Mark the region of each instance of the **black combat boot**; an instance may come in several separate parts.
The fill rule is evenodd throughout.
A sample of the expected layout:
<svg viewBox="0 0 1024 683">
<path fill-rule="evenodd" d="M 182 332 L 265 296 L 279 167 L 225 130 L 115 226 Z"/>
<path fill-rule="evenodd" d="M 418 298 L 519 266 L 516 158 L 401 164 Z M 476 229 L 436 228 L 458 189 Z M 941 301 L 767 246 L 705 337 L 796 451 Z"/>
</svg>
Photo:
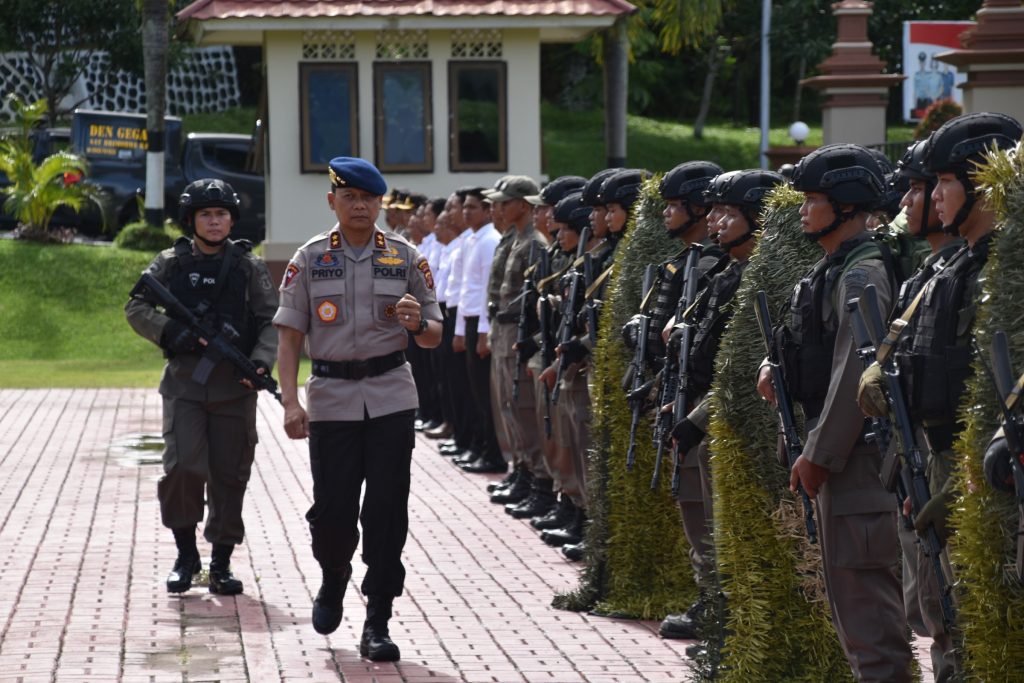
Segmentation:
<svg viewBox="0 0 1024 683">
<path fill-rule="evenodd" d="M 574 515 L 570 523 L 563 528 L 550 530 L 542 532 L 541 537 L 546 544 L 556 547 L 563 546 L 567 544 L 579 544 L 583 539 L 584 526 L 586 521 L 586 513 L 582 508 L 576 507 L 574 511 Z"/>
<path fill-rule="evenodd" d="M 350 563 L 345 569 L 328 569 L 322 568 L 322 583 L 313 604 L 312 619 L 313 628 L 319 633 L 326 635 L 335 631 L 340 624 L 343 613 L 343 600 L 352 571 Z"/>
<path fill-rule="evenodd" d="M 662 622 L 659 628 L 659 635 L 666 639 L 696 639 L 700 637 L 699 632 L 706 613 L 707 604 L 706 597 L 702 594 L 695 603 L 688 608 L 685 613 L 668 615 Z"/>
<path fill-rule="evenodd" d="M 511 504 L 506 506 L 505 511 L 516 519 L 522 519 L 539 516 L 547 513 L 554 507 L 556 502 L 553 490 L 553 481 L 549 478 L 534 477 L 530 496 L 518 504 Z"/>
<path fill-rule="evenodd" d="M 201 563 L 196 543 L 195 528 L 191 528 L 174 529 L 173 532 L 178 552 L 177 558 L 173 567 L 166 580 L 166 588 L 169 593 L 184 593 L 191 587 L 194 576 L 201 572 Z"/>
<path fill-rule="evenodd" d="M 367 599 L 367 613 L 359 648 L 361 656 L 365 657 L 375 662 L 391 662 L 400 660 L 400 651 L 398 647 L 390 638 L 388 626 L 388 622 L 392 614 L 392 597 L 388 596 L 370 595 Z"/>
<path fill-rule="evenodd" d="M 209 571 L 209 592 L 221 595 L 236 595 L 243 592 L 243 583 L 234 576 L 230 570 L 230 558 L 234 548 L 234 544 L 214 544 Z"/>
<path fill-rule="evenodd" d="M 563 528 L 572 522 L 575 512 L 575 506 L 569 497 L 563 493 L 560 496 L 558 504 L 554 507 L 546 514 L 542 516 L 534 517 L 530 522 L 531 526 L 539 530 L 550 530 Z"/>
<path fill-rule="evenodd" d="M 530 494 L 533 478 L 532 474 L 521 465 L 516 467 L 519 471 L 519 475 L 509 487 L 502 489 L 497 489 L 490 495 L 490 502 L 497 504 L 517 503 L 526 499 Z"/>
<path fill-rule="evenodd" d="M 586 551 L 586 545 L 585 540 L 582 540 L 578 543 L 569 543 L 562 545 L 561 550 L 562 555 L 567 559 L 571 561 L 579 561 L 583 559 Z"/>
<path fill-rule="evenodd" d="M 501 481 L 489 483 L 486 488 L 488 494 L 493 493 L 500 489 L 505 489 L 514 484 L 515 480 L 520 476 L 520 468 L 514 467 Z"/>
</svg>

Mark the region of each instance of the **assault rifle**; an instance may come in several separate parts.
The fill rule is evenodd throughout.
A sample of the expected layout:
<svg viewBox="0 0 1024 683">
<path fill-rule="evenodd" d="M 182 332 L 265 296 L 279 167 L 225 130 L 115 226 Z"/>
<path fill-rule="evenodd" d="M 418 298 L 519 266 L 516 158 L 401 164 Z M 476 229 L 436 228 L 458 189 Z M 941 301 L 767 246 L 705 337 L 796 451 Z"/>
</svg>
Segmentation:
<svg viewBox="0 0 1024 683">
<path fill-rule="evenodd" d="M 573 332 L 582 302 L 585 285 L 583 267 L 586 251 L 586 244 L 590 236 L 590 227 L 585 227 L 580 235 L 577 250 L 577 257 L 567 274 L 572 279 L 568 294 L 562 302 L 562 314 L 559 331 L 559 346 L 567 344 L 573 339 Z M 554 387 L 551 396 L 552 404 L 557 405 L 560 392 L 561 381 L 568 364 L 563 353 L 559 358 Z"/>
<path fill-rule="evenodd" d="M 538 287 L 540 350 L 542 367 L 547 368 L 553 363 L 554 357 L 550 326 L 551 320 L 551 304 L 546 291 Z M 550 275 L 550 267 L 549 254 L 547 250 L 541 250 L 535 281 L 542 284 Z M 546 438 L 550 439 L 552 435 L 551 410 L 551 393 L 544 383 L 543 388 L 545 403 L 544 428 Z"/>
<path fill-rule="evenodd" d="M 1024 464 L 1021 459 L 1024 455 L 1024 429 L 1019 418 L 1014 416 L 1014 412 L 1021 404 L 1021 395 L 1024 390 L 1024 375 L 1014 383 L 1008 343 L 1005 333 L 998 330 L 994 336 L 991 351 L 991 361 L 995 372 L 985 363 L 983 354 L 978 354 L 998 393 L 1000 409 L 1002 416 L 1002 429 L 1009 451 L 1019 518 L 1017 537 L 1016 569 L 1019 582 L 1024 580 Z"/>
<path fill-rule="evenodd" d="M 627 471 L 631 471 L 635 462 L 635 449 L 637 428 L 643 410 L 644 398 L 649 391 L 650 387 L 645 385 L 644 371 L 646 366 L 647 346 L 647 339 L 649 334 L 651 318 L 646 309 L 647 302 L 654 282 L 657 266 L 649 264 L 644 271 L 641 294 L 642 298 L 637 340 L 630 369 L 632 379 L 628 393 L 628 400 L 631 406 L 632 413 L 626 462 Z"/>
<path fill-rule="evenodd" d="M 512 403 L 518 403 L 519 395 L 519 389 L 523 368 L 526 363 L 522 356 L 522 351 L 529 336 L 529 323 L 531 311 L 535 304 L 536 298 L 535 273 L 532 267 L 535 263 L 538 244 L 536 241 L 531 241 L 528 259 L 528 266 L 525 273 L 520 296 L 520 309 L 517 321 L 517 330 L 516 347 L 518 351 L 515 376 L 513 380 L 512 393 Z"/>
<path fill-rule="evenodd" d="M 650 489 L 656 490 L 660 482 L 662 462 L 672 429 L 675 410 L 669 412 L 662 409 L 678 396 L 677 384 L 679 379 L 678 368 L 673 364 L 672 350 L 667 347 L 662 370 L 662 376 L 657 401 L 657 414 L 654 433 L 654 441 L 657 451 Z M 699 281 L 698 265 L 702 250 L 692 247 L 687 253 L 683 290 L 676 309 L 675 316 L 676 323 L 683 322 L 684 315 L 696 298 Z M 683 358 L 684 354 L 688 357 L 688 348 L 684 353 L 682 345 L 675 362 Z M 689 337 L 683 340 L 683 345 L 688 347 Z"/>
<path fill-rule="evenodd" d="M 913 520 L 903 514 L 903 508 L 910 486 L 910 474 L 907 468 L 903 467 L 899 454 L 892 441 L 892 426 L 890 420 L 884 417 L 871 417 L 872 432 L 865 435 L 865 441 L 874 443 L 878 446 L 882 460 L 880 475 L 881 482 L 886 490 L 895 493 L 898 513 L 908 531 L 913 529 Z M 859 300 L 855 298 L 847 301 L 846 305 L 858 357 L 862 360 L 863 367 L 867 369 L 877 359 L 877 351 L 859 307 Z"/>
<path fill-rule="evenodd" d="M 888 354 L 880 365 L 886 385 L 886 392 L 891 412 L 892 423 L 898 437 L 905 465 L 910 471 L 910 486 L 907 493 L 911 502 L 912 515 L 915 519 L 932 496 L 926 474 L 926 460 L 916 440 L 900 378 L 899 367 L 894 354 Z M 934 524 L 929 524 L 922 536 L 922 546 L 932 565 L 940 594 L 940 602 L 945 627 L 950 631 L 955 623 L 955 612 L 952 600 L 951 586 L 946 577 L 941 557 L 942 545 Z M 886 333 L 874 285 L 866 285 L 858 302 L 863 316 L 873 343 L 877 348 Z"/>
<path fill-rule="evenodd" d="M 761 334 L 765 347 L 774 390 L 785 452 L 785 466 L 791 471 L 797 459 L 803 451 L 803 445 L 797 427 L 792 401 L 786 386 L 777 346 L 775 342 L 772 321 L 766 294 L 762 289 L 756 293 L 756 303 L 755 312 Z M 817 534 L 812 503 L 803 485 L 798 482 L 797 491 L 802 501 L 806 529 L 809 543 L 817 543 Z"/>
<path fill-rule="evenodd" d="M 601 303 L 590 297 L 597 292 L 591 293 L 592 286 L 595 281 L 594 265 L 592 257 L 589 253 L 583 256 L 584 260 L 583 265 L 584 270 L 585 296 L 584 306 L 586 310 L 587 330 L 588 336 L 592 347 L 596 346 L 597 342 L 598 308 Z"/>
<path fill-rule="evenodd" d="M 162 306 L 169 316 L 185 326 L 198 337 L 205 350 L 192 375 L 192 379 L 200 385 L 206 384 L 212 371 L 221 360 L 228 360 L 244 378 L 248 380 L 254 387 L 268 391 L 280 402 L 282 400 L 277 383 L 269 373 L 259 375 L 257 366 L 232 343 L 240 337 L 239 332 L 226 321 L 218 331 L 199 318 L 150 273 L 144 273 L 130 292 L 131 297 L 138 297 L 155 306 Z"/>
</svg>

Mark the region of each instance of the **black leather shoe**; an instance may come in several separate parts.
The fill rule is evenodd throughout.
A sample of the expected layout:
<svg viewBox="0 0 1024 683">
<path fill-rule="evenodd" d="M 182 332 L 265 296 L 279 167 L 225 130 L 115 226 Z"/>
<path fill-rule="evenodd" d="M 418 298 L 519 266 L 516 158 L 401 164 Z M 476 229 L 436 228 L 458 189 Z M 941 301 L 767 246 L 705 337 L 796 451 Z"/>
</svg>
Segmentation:
<svg viewBox="0 0 1024 683">
<path fill-rule="evenodd" d="M 659 634 L 662 638 L 671 639 L 695 639 L 699 637 L 698 633 L 706 612 L 706 604 L 703 599 L 699 599 L 682 614 L 669 614 L 662 622 L 659 628 Z"/>
<path fill-rule="evenodd" d="M 563 494 L 560 499 L 557 505 L 553 507 L 545 514 L 541 516 L 537 516 L 530 520 L 530 524 L 535 528 L 542 531 L 559 529 L 565 527 L 572 522 L 575 512 L 575 507 L 571 500 Z"/>
<path fill-rule="evenodd" d="M 348 581 L 351 575 L 351 565 L 345 570 L 322 570 L 323 577 L 321 586 L 313 603 L 312 618 L 313 627 L 318 633 L 326 635 L 335 631 L 340 624 L 343 613 L 343 601 Z"/>
<path fill-rule="evenodd" d="M 583 559 L 586 548 L 585 543 L 581 541 L 580 543 L 563 545 L 561 549 L 562 555 L 567 559 L 571 561 L 579 561 Z"/>
<path fill-rule="evenodd" d="M 566 526 L 560 529 L 555 529 L 542 532 L 541 538 L 546 544 L 557 547 L 569 544 L 577 544 L 582 542 L 586 517 L 585 511 L 576 506 L 572 522 Z"/>
<path fill-rule="evenodd" d="M 243 593 L 243 583 L 232 574 L 229 567 L 216 567 L 211 563 L 209 574 L 209 592 L 214 594 L 225 595 L 235 595 Z"/>
<path fill-rule="evenodd" d="M 469 473 L 504 473 L 508 471 L 508 465 L 503 461 L 499 462 L 495 461 L 491 461 L 485 458 L 481 458 L 480 460 L 469 463 L 460 467 L 462 470 Z"/>
<path fill-rule="evenodd" d="M 438 448 L 453 447 L 457 444 L 454 438 L 448 438 L 442 440 L 437 444 Z"/>
<path fill-rule="evenodd" d="M 192 584 L 194 577 L 200 573 L 202 568 L 200 557 L 198 553 L 194 556 L 184 556 L 179 554 L 173 567 L 166 580 L 166 588 L 169 593 L 183 593 L 189 590 Z"/>
<path fill-rule="evenodd" d="M 359 648 L 360 655 L 374 662 L 391 662 L 400 660 L 400 651 L 398 647 L 390 638 L 387 625 L 374 624 L 367 620 L 364 626 Z"/>
<path fill-rule="evenodd" d="M 535 477 L 531 489 L 531 494 L 523 501 L 515 505 L 510 504 L 505 507 L 505 512 L 518 520 L 545 514 L 553 508 L 556 502 L 552 487 L 553 483 L 551 479 L 543 479 Z"/>
<path fill-rule="evenodd" d="M 481 454 L 471 450 L 468 450 L 460 455 L 453 457 L 452 461 L 455 465 L 460 467 L 467 464 L 474 462 L 483 458 Z"/>
<path fill-rule="evenodd" d="M 460 457 L 465 455 L 471 451 L 465 448 L 461 448 L 457 446 L 453 446 L 452 448 L 445 448 L 439 449 L 440 455 L 447 457 Z"/>
<path fill-rule="evenodd" d="M 533 476 L 529 472 L 517 468 L 520 473 L 510 486 L 503 488 L 496 489 L 490 496 L 490 502 L 497 504 L 503 504 L 518 503 L 526 499 L 530 495 Z"/>
<path fill-rule="evenodd" d="M 519 475 L 520 470 L 517 468 L 513 468 L 503 479 L 498 482 L 489 483 L 486 488 L 488 493 L 493 493 L 499 489 L 503 489 L 511 486 Z"/>
</svg>

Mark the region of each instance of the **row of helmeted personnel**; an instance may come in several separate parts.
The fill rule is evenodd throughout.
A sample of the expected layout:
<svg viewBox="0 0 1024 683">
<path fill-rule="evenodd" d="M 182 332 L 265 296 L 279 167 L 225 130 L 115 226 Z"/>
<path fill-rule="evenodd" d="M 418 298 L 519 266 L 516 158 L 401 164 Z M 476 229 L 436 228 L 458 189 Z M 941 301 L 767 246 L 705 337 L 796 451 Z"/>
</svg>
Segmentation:
<svg viewBox="0 0 1024 683">
<path fill-rule="evenodd" d="M 854 144 L 825 145 L 803 158 L 787 176 L 760 170 L 725 171 L 710 161 L 686 161 L 662 176 L 658 189 L 664 202 L 664 230 L 679 243 L 679 253 L 644 272 L 640 309 L 620 331 L 634 358 L 622 383 L 632 414 L 631 442 L 652 425 L 679 508 L 696 580 L 714 571 L 713 494 L 707 434 L 719 344 L 759 235 L 766 195 L 785 182 L 804 196 L 799 210 L 803 235 L 821 248 L 821 259 L 798 282 L 774 326 L 763 305 L 767 358 L 749 373 L 761 396 L 780 410 L 780 450 L 791 470 L 791 485 L 804 501 L 808 533 L 821 545 L 825 587 L 836 632 L 854 676 L 861 680 L 910 680 L 913 658 L 905 628 L 931 639 L 935 680 L 946 680 L 960 670 L 952 568 L 945 552 L 954 442 L 962 426 L 957 417 L 974 354 L 971 335 L 996 219 L 973 174 L 990 150 L 1014 148 L 1021 139 L 1021 124 L 1005 114 L 981 113 L 958 117 L 907 150 L 895 168 L 881 154 Z M 541 531 L 541 537 L 571 559 L 583 558 L 587 515 L 592 375 L 602 312 L 618 250 L 649 172 L 635 169 L 607 169 L 590 178 L 560 177 L 539 191 L 529 177 L 505 177 L 490 190 L 462 189 L 431 209 L 434 243 L 420 246 L 438 272 L 438 298 L 447 308 L 446 337 L 436 357 L 415 359 L 423 385 L 427 435 L 443 438 L 439 450 L 468 472 L 510 472 L 491 488 L 490 499 Z M 1016 429 L 995 438 L 983 468 L 991 486 L 1024 495 Z M 683 614 L 667 615 L 659 630 L 664 638 L 696 638 L 706 614 L 706 595 Z M 1004 372 L 999 385 L 1011 400 L 1013 383 Z M 794 405 L 806 420 L 798 425 Z"/>
</svg>

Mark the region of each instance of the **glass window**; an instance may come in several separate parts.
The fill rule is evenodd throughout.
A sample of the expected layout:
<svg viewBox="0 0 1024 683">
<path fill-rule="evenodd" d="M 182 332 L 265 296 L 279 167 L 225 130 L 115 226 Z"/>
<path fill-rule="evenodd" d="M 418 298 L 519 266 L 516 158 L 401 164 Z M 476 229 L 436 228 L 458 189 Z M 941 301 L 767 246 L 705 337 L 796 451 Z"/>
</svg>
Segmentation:
<svg viewBox="0 0 1024 683">
<path fill-rule="evenodd" d="M 506 64 L 502 62 L 449 62 L 449 108 L 451 120 L 450 143 L 450 165 L 452 171 L 504 171 L 507 167 L 506 82 Z"/>
<path fill-rule="evenodd" d="M 431 172 L 433 168 L 430 62 L 413 62 L 391 63 L 378 62 L 374 64 L 375 92 L 375 163 L 382 172 Z"/>
<path fill-rule="evenodd" d="M 301 172 L 325 172 L 330 159 L 338 156 L 358 156 L 357 91 L 357 72 L 355 63 L 300 63 L 300 84 L 302 147 Z"/>
</svg>

